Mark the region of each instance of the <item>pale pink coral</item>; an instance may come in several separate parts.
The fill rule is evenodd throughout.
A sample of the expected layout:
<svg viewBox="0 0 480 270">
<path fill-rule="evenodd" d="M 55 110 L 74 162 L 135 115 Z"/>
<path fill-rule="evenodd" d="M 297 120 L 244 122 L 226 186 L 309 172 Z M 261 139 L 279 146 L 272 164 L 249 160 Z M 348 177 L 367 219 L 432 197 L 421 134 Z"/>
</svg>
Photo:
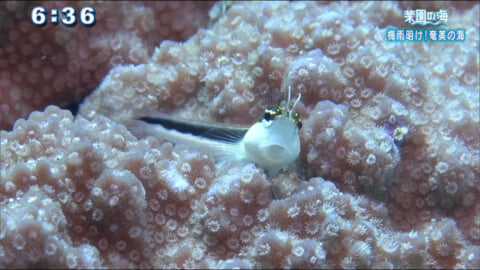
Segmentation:
<svg viewBox="0 0 480 270">
<path fill-rule="evenodd" d="M 34 112 L 28 121 L 18 121 L 10 134 L 2 130 L 2 180 L 1 184 L 2 206 L 0 241 L 3 267 L 99 267 L 139 267 L 143 268 L 214 267 L 240 266 L 270 268 L 379 267 L 387 264 L 408 267 L 452 267 L 462 263 L 468 263 L 476 251 L 462 237 L 453 220 L 446 218 L 425 223 L 417 232 L 403 233 L 392 230 L 386 205 L 363 196 L 353 196 L 339 191 L 332 182 L 317 177 L 297 185 L 296 191 L 284 199 L 272 202 L 271 187 L 263 172 L 252 164 L 236 164 L 216 169 L 210 157 L 182 146 L 173 147 L 170 143 L 159 144 L 152 137 L 138 141 L 122 126 L 102 116 L 97 116 L 89 121 L 80 116 L 74 122 L 70 112 L 51 106 L 43 113 Z M 20 149 L 34 157 L 25 159 L 14 149 Z M 448 237 L 447 246 L 442 241 Z"/>
<path fill-rule="evenodd" d="M 20 2 L 16 1 L 5 1 L 0 4 L 0 76 L 0 128 L 10 129 L 16 119 L 27 116 L 32 110 L 43 110 L 48 104 L 55 104 L 66 107 L 79 103 L 87 95 L 95 89 L 102 79 L 113 66 L 121 64 L 138 64 L 146 61 L 157 44 L 164 40 L 186 41 L 200 26 L 206 26 L 208 18 L 207 12 L 213 2 L 134 2 L 45 1 Z M 49 24 L 41 28 L 31 24 L 30 13 L 35 6 L 43 7 L 49 12 L 54 8 L 60 10 L 67 6 L 74 7 L 79 15 L 81 8 L 88 6 L 95 8 L 96 24 L 92 27 L 85 27 L 79 23 L 74 27 Z"/>
<path fill-rule="evenodd" d="M 81 245 L 73 248 L 67 229 L 67 221 L 62 212 L 60 203 L 52 198 L 43 190 L 37 186 L 33 186 L 23 195 L 12 201 L 1 210 L 2 220 L 1 228 L 2 240 L 2 262 L 3 266 L 9 265 L 16 267 L 47 267 L 72 268 L 76 267 L 89 268 L 100 266 L 98 250 L 89 245 Z M 25 256 L 18 256 L 19 252 Z M 20 219 L 17 217 L 24 216 Z"/>
</svg>

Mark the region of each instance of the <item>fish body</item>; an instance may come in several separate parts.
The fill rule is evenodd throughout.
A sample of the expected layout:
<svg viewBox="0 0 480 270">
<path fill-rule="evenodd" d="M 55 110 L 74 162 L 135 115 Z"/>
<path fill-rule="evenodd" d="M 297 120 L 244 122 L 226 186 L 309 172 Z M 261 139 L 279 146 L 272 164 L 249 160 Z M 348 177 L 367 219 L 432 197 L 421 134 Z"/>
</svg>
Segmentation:
<svg viewBox="0 0 480 270">
<path fill-rule="evenodd" d="M 300 115 L 293 109 L 300 99 L 299 95 L 292 108 L 288 107 L 290 100 L 290 88 L 286 106 L 266 109 L 263 119 L 255 123 L 250 128 L 176 119 L 168 115 L 156 113 L 146 116 L 140 116 L 133 120 L 128 121 L 127 126 L 137 137 L 144 137 L 148 135 L 160 137 L 177 144 L 184 144 L 203 152 L 210 153 L 216 160 L 225 161 L 238 161 L 243 160 L 255 163 L 266 171 L 269 176 L 273 177 L 282 169 L 286 169 L 298 156 L 300 152 L 300 142 L 298 131 L 301 127 Z"/>
</svg>

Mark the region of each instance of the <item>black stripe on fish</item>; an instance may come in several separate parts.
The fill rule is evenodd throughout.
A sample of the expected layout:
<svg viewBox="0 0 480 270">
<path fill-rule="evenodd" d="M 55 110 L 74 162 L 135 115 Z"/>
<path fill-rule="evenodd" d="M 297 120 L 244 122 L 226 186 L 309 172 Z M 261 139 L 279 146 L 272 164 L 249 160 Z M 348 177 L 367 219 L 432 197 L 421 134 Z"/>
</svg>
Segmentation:
<svg viewBox="0 0 480 270">
<path fill-rule="evenodd" d="M 238 142 L 245 134 L 248 131 L 248 127 L 233 126 L 213 123 L 209 123 L 197 121 L 178 119 L 166 115 L 162 116 L 155 116 L 157 117 L 140 116 L 135 119 L 140 120 L 149 124 L 160 125 L 167 129 L 173 129 L 182 133 L 186 133 L 205 138 L 219 141 L 232 142 Z"/>
</svg>

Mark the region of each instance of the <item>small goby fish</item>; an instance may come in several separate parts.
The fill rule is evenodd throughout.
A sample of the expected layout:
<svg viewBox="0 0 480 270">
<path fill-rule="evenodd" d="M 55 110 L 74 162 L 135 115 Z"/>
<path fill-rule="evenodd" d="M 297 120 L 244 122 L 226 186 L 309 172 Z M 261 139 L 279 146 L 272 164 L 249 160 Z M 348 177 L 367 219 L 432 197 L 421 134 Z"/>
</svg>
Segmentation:
<svg viewBox="0 0 480 270">
<path fill-rule="evenodd" d="M 156 113 L 145 116 L 140 116 L 126 123 L 128 128 L 138 137 L 142 137 L 150 135 L 160 137 L 177 144 L 184 144 L 200 151 L 209 153 L 217 160 L 223 161 L 232 160 L 245 160 L 254 163 L 265 170 L 270 177 L 274 176 L 282 169 L 286 169 L 298 156 L 300 152 L 300 142 L 298 132 L 302 125 L 299 113 L 295 111 L 295 107 L 300 100 L 300 94 L 290 109 L 291 91 L 289 87 L 286 105 L 266 109 L 263 118 L 249 127 L 241 127 L 177 119 L 171 117 L 164 114 Z"/>
</svg>

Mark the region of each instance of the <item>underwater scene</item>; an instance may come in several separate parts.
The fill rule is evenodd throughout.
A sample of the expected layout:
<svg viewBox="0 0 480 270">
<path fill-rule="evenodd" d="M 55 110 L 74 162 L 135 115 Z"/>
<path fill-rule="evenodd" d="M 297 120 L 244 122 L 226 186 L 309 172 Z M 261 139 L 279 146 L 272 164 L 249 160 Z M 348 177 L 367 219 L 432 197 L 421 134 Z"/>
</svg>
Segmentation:
<svg viewBox="0 0 480 270">
<path fill-rule="evenodd" d="M 0 268 L 165 269 L 480 269 L 480 106 L 479 53 L 480 2 L 476 1 L 375 1 L 369 2 L 299 1 L 1 1 L 0 14 Z"/>
</svg>

